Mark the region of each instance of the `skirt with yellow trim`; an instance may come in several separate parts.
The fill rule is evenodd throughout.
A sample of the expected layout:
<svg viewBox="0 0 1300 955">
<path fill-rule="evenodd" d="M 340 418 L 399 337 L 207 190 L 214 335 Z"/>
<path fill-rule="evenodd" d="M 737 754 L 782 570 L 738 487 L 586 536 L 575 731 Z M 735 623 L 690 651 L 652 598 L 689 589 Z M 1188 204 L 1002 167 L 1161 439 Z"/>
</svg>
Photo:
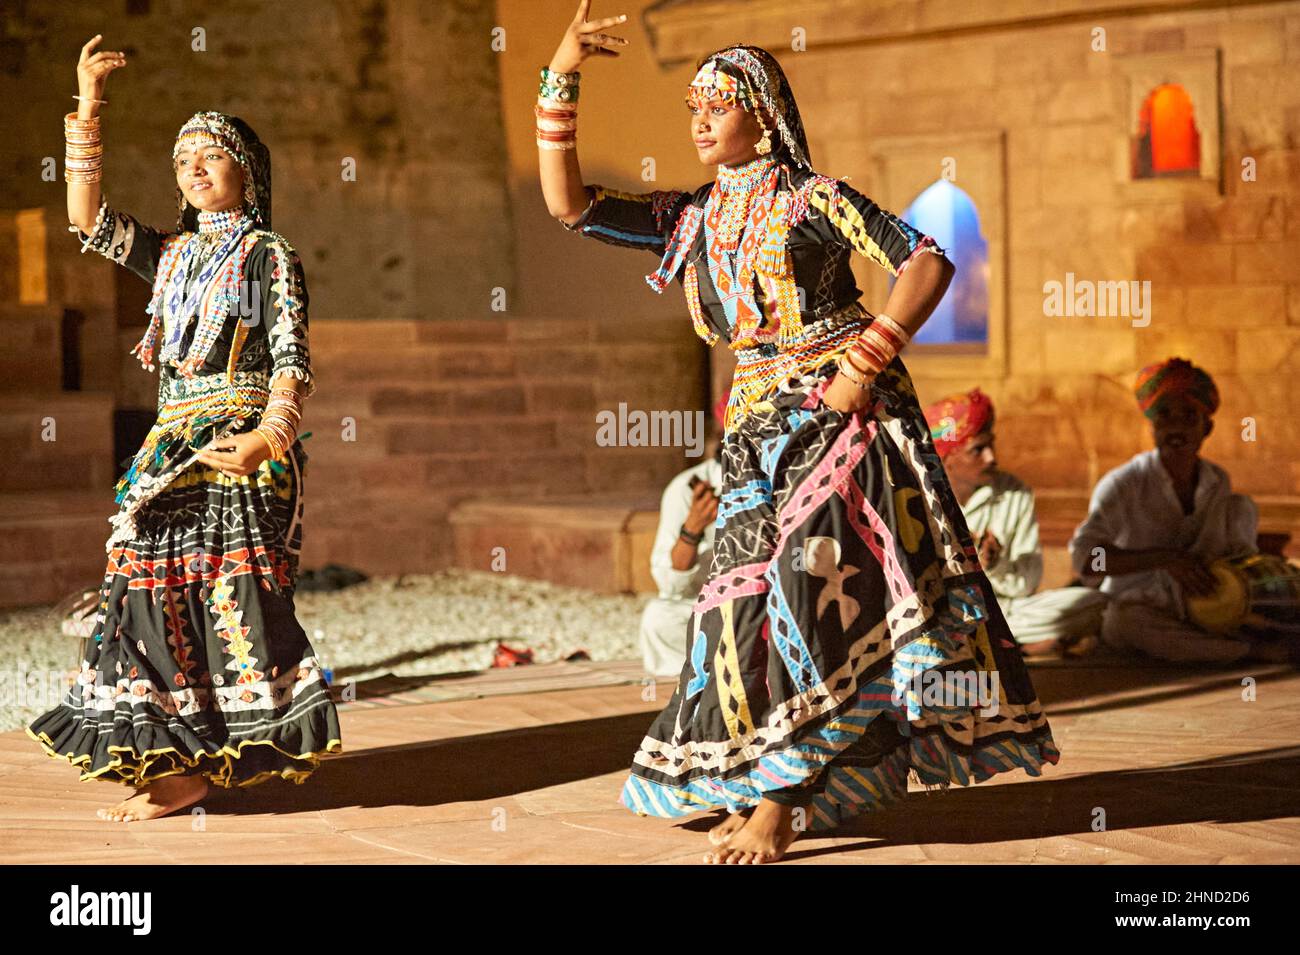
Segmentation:
<svg viewBox="0 0 1300 955">
<path fill-rule="evenodd" d="M 1060 756 L 1020 654 L 979 562 L 975 546 L 934 446 L 907 371 L 899 359 L 873 381 L 871 405 L 849 415 L 826 406 L 821 397 L 837 369 L 833 358 L 809 372 L 795 374 L 753 404 L 723 441 L 724 474 L 710 574 L 683 635 L 686 660 L 675 692 L 637 750 L 621 801 L 636 813 L 670 817 L 718 807 L 737 812 L 773 792 L 803 808 L 808 829 L 825 829 L 903 797 L 910 777 L 926 787 L 968 785 L 1017 768 L 1035 776 Z"/>
<path fill-rule="evenodd" d="M 26 731 L 53 757 L 67 759 L 81 770 L 81 780 L 108 779 L 139 785 L 169 775 L 198 774 L 223 787 L 246 786 L 276 776 L 301 783 L 319 766 L 322 755 L 342 749 L 337 713 L 314 650 L 296 617 L 293 599 L 301 544 L 302 477 L 307 458 L 299 441 L 281 460 L 267 461 L 253 474 L 232 479 L 198 462 L 183 466 L 161 457 L 149 467 L 167 478 L 164 486 L 151 487 L 147 503 L 134 502 L 133 535 L 111 545 L 96 623 L 78 676 L 58 706 L 33 721 Z M 252 421 L 236 425 L 237 431 L 252 428 Z M 180 447 L 174 453 L 192 455 L 193 450 Z"/>
</svg>

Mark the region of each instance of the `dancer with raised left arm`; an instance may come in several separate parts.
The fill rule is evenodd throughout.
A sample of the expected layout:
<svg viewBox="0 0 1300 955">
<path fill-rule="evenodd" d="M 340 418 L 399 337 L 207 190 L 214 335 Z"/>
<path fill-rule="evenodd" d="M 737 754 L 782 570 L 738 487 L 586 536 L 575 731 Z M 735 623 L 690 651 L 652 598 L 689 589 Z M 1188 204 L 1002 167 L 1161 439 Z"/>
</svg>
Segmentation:
<svg viewBox="0 0 1300 955">
<path fill-rule="evenodd" d="M 85 251 L 97 251 L 152 284 L 148 329 L 132 353 L 159 375 L 158 418 L 116 489 L 117 503 L 94 634 L 77 679 L 58 706 L 33 721 L 26 731 L 51 754 L 80 768 L 82 780 L 101 779 L 128 783 L 136 792 L 99 812 L 106 821 L 138 821 L 172 813 L 202 800 L 211 786 L 246 786 L 276 776 L 303 783 L 325 754 L 342 749 L 337 714 L 314 651 L 295 615 L 294 594 L 301 544 L 304 453 L 297 432 L 304 401 L 315 389 L 308 347 L 307 294 L 300 260 L 287 240 L 271 231 L 270 151 L 243 120 L 218 112 L 197 112 L 179 131 L 172 158 L 180 220 L 175 231 L 161 232 L 112 207 L 101 194 L 103 151 L 99 127 L 107 76 L 127 64 L 124 53 L 97 50 L 99 35 L 83 47 L 78 65 L 78 111 L 65 117 L 68 215 Z"/>
</svg>

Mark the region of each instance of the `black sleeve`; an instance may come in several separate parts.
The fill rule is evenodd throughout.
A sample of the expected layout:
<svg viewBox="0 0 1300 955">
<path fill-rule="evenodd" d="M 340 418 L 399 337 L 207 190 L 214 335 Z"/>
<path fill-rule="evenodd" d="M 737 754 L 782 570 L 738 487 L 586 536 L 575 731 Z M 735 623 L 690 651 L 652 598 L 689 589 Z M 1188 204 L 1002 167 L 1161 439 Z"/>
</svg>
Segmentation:
<svg viewBox="0 0 1300 955">
<path fill-rule="evenodd" d="M 74 227 L 69 231 L 76 231 L 82 240 L 81 252 L 94 251 L 127 268 L 152 285 L 155 278 L 166 234 L 141 223 L 129 214 L 117 211 L 102 198 L 98 216 L 89 236 Z"/>
<path fill-rule="evenodd" d="M 616 245 L 649 250 L 659 257 L 663 256 L 667 243 L 685 206 L 690 202 L 691 194 L 677 190 L 663 190 L 640 194 L 621 192 L 590 184 L 586 189 L 591 199 L 587 208 L 575 223 L 564 224 L 567 229 Z"/>
<path fill-rule="evenodd" d="M 931 237 L 924 235 L 900 218 L 885 210 L 846 183 L 822 177 L 807 184 L 808 216 L 805 223 L 821 240 L 845 246 L 872 260 L 895 276 L 900 275 L 915 255 L 929 252 L 942 255 L 943 251 Z"/>
<path fill-rule="evenodd" d="M 315 391 L 308 340 L 308 296 L 301 261 L 292 246 L 280 236 L 273 233 L 257 244 L 249 256 L 247 278 L 258 283 L 262 314 L 267 329 L 272 363 L 271 381 L 280 375 L 287 375 L 305 381 L 306 387 L 305 396 L 309 396 Z"/>
</svg>

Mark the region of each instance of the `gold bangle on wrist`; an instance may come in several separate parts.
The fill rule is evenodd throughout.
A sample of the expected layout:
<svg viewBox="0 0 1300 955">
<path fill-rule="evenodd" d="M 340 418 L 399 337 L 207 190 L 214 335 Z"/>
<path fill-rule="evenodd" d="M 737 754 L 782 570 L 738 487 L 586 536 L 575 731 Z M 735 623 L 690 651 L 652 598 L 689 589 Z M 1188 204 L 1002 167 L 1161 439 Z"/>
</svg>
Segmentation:
<svg viewBox="0 0 1300 955">
<path fill-rule="evenodd" d="M 862 390 L 868 390 L 870 386 L 871 380 L 865 373 L 858 371 L 846 357 L 842 355 L 837 365 L 840 373 L 848 380 L 858 388 Z"/>
<path fill-rule="evenodd" d="M 253 430 L 263 439 L 271 453 L 271 456 L 274 460 L 280 456 L 275 446 L 265 432 L 260 427 Z"/>
</svg>

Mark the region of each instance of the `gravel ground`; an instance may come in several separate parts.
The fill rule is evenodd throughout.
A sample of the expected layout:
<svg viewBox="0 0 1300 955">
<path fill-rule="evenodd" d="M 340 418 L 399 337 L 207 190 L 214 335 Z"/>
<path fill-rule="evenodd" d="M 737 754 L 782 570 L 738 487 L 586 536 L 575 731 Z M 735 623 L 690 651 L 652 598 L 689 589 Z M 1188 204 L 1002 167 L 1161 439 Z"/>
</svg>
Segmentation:
<svg viewBox="0 0 1300 955">
<path fill-rule="evenodd" d="M 498 640 L 514 648 L 532 648 L 536 663 L 554 662 L 583 649 L 596 661 L 638 658 L 638 617 L 651 595 L 606 595 L 503 574 L 453 569 L 439 574 L 378 577 L 337 592 L 299 592 L 295 598 L 299 618 L 325 666 L 333 669 L 335 682 L 344 678 L 362 680 L 388 673 L 423 676 L 488 669 Z M 53 673 L 77 667 L 78 641 L 61 633 L 59 618 L 47 607 L 0 612 L 0 731 L 19 729 L 47 708 L 41 700 L 24 700 L 14 689 L 27 673 Z"/>
</svg>

